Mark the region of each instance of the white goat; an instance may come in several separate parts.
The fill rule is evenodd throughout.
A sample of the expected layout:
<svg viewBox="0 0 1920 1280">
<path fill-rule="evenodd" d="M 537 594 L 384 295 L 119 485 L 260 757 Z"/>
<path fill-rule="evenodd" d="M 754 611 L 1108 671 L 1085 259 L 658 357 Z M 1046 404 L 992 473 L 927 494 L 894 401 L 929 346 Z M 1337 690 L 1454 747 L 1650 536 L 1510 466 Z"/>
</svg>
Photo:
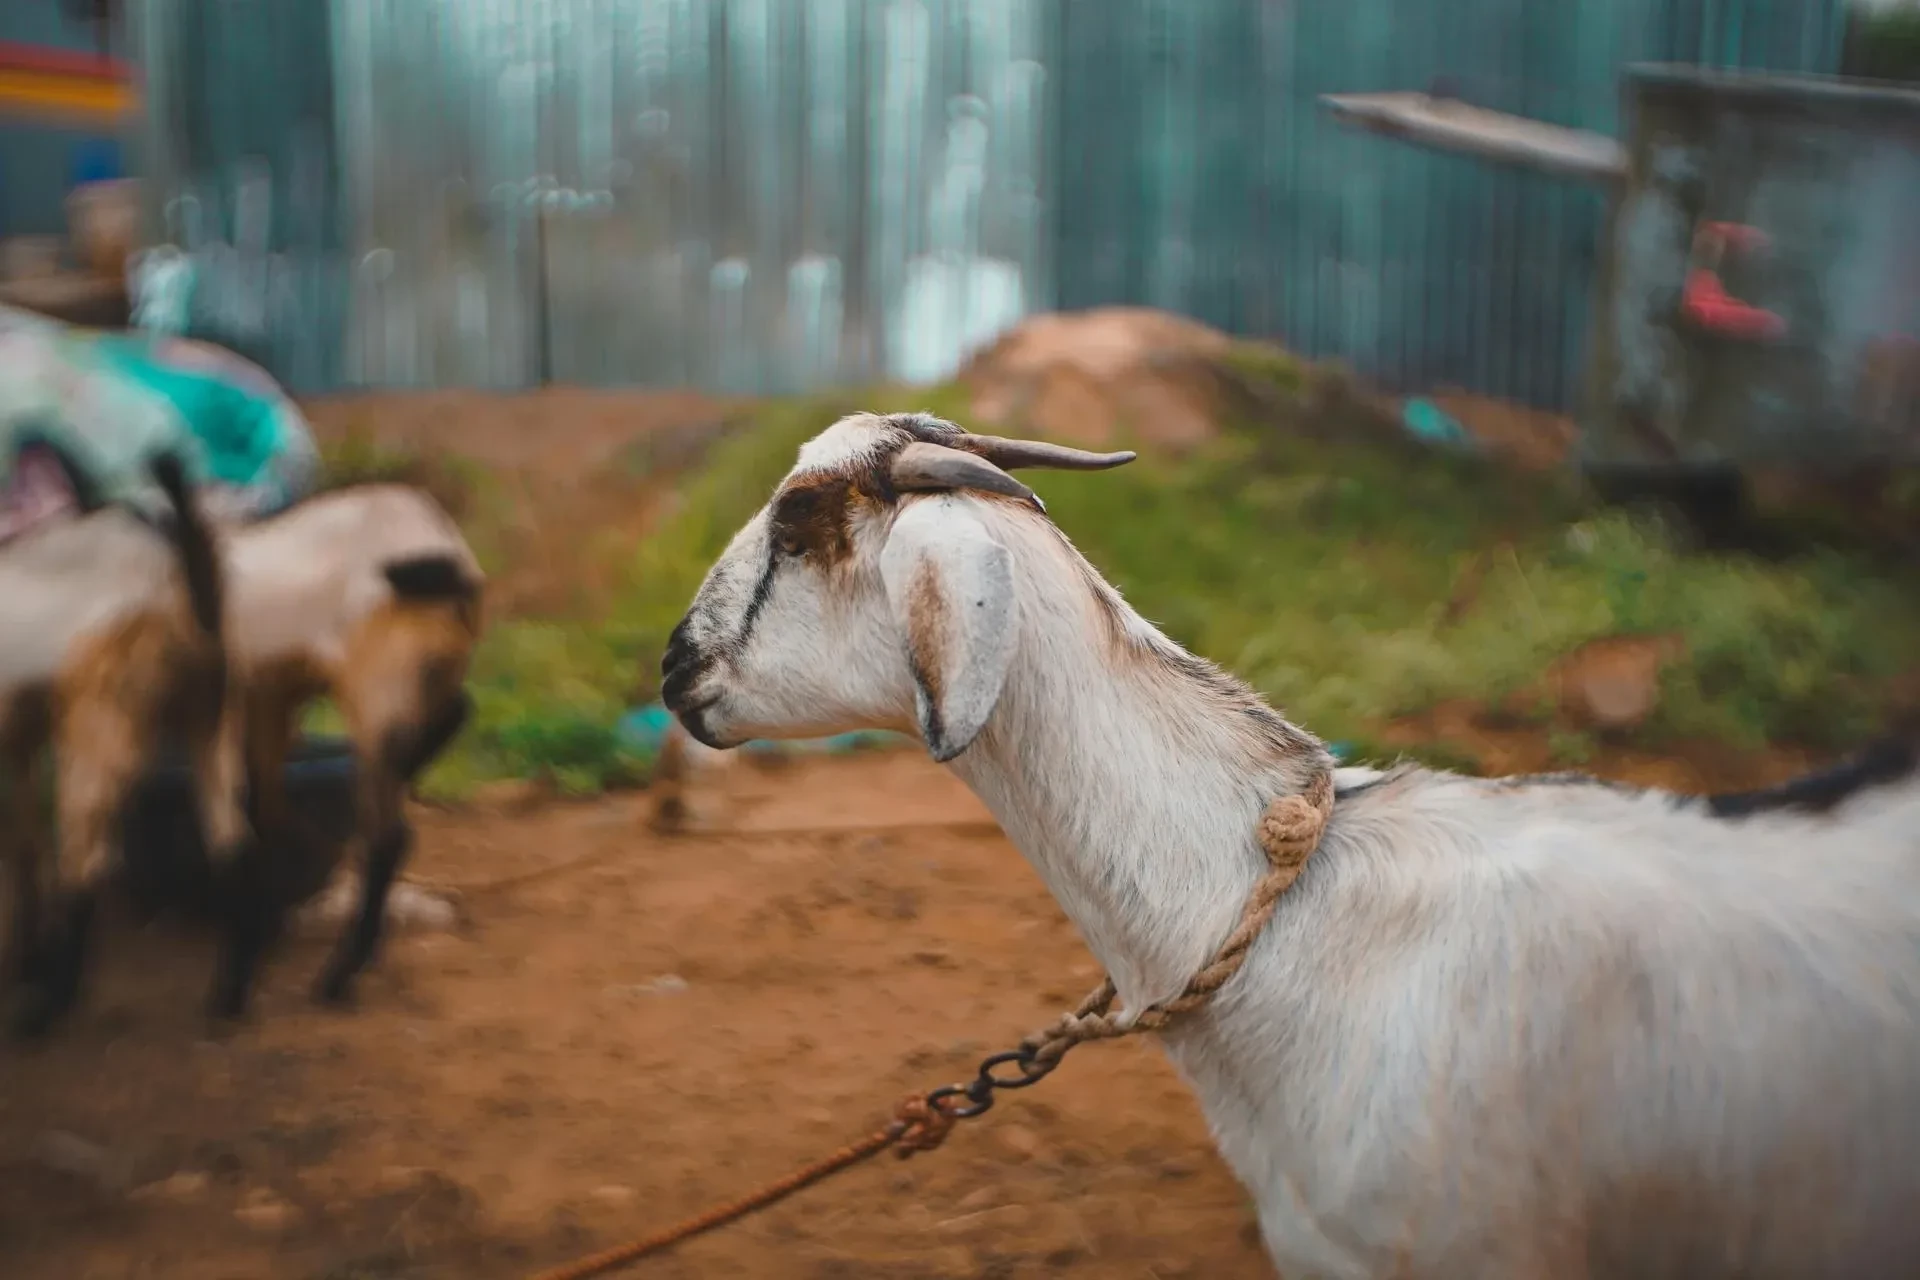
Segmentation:
<svg viewBox="0 0 1920 1280">
<path fill-rule="evenodd" d="M 123 807 L 170 732 L 179 732 L 189 749 L 204 840 L 219 873 L 227 928 L 214 1003 L 219 1004 L 229 975 L 261 946 L 254 893 L 244 876 L 258 865 L 240 802 L 243 765 L 221 637 L 223 591 L 217 551 L 176 459 L 156 460 L 153 471 L 174 510 L 167 529 L 117 506 L 52 520 L 16 537 L 0 553 L 0 857 L 11 863 L 13 906 L 8 977 L 22 986 L 12 1022 L 18 1034 L 43 1033 L 77 1001 L 99 887 L 116 860 Z M 51 743 L 58 842 L 51 885 L 43 885 L 44 852 L 38 845 L 37 757 Z M 44 890 L 52 889 L 50 910 L 41 909 Z"/>
<path fill-rule="evenodd" d="M 1569 778 L 1487 781 L 1404 767 L 1339 772 L 1342 789 L 1321 844 L 1239 974 L 1210 1005 L 1164 1034 L 1166 1048 L 1198 1092 L 1222 1152 L 1255 1197 L 1269 1254 L 1286 1277 L 1862 1277 L 1912 1274 L 1920 1247 L 1920 785 L 1837 787 L 1823 812 L 1800 807 L 1791 792 L 1724 807 Z M 873 726 L 913 730 L 982 797 L 1055 894 L 1131 1008 L 1176 994 L 1230 930 L 1265 863 L 1253 835 L 1263 807 L 1329 763 L 1326 751 L 1232 678 L 1182 650 L 1134 613 L 1081 557 L 1008 470 L 1020 466 L 1106 467 L 1129 459 L 972 435 L 925 415 L 853 415 L 802 447 L 796 467 L 715 564 L 667 649 L 663 696 L 692 734 L 712 746 Z"/>
<path fill-rule="evenodd" d="M 273 517 L 225 530 L 229 594 L 227 645 L 245 691 L 247 746 L 258 828 L 264 841 L 285 843 L 293 834 L 282 785 L 284 764 L 302 708 L 318 697 L 331 695 L 347 723 L 357 764 L 355 858 L 361 866 L 357 907 L 315 991 L 323 1001 L 345 1000 L 353 978 L 374 955 L 411 836 L 402 808 L 407 786 L 458 734 L 471 709 L 463 684 L 480 630 L 484 573 L 452 519 L 431 497 L 407 487 L 381 484 L 340 489 L 308 499 Z M 353 896 L 352 873 L 342 871 L 320 901 L 323 914 L 340 916 Z M 229 1014 L 241 1013 L 252 972 L 240 975 Z"/>
</svg>

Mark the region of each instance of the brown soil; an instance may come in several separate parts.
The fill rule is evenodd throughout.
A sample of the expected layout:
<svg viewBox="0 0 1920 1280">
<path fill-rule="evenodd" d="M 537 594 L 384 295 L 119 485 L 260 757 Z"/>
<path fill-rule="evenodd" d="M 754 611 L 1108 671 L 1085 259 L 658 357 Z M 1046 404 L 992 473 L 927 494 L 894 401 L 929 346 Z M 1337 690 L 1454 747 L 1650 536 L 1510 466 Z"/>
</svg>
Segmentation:
<svg viewBox="0 0 1920 1280">
<path fill-rule="evenodd" d="M 384 448 L 437 460 L 456 458 L 481 464 L 499 491 L 473 497 L 492 504 L 483 522 L 462 514 L 469 526 L 481 525 L 502 547 L 478 546 L 481 556 L 500 551 L 487 602 L 493 617 L 597 613 L 634 542 L 645 532 L 674 478 L 746 403 L 693 392 L 635 392 L 556 387 L 510 395 L 457 391 L 361 394 L 312 400 L 302 406 L 323 446 L 358 434 Z"/>
<path fill-rule="evenodd" d="M 350 394 L 310 400 L 301 405 L 321 441 L 334 440 L 360 429 L 387 446 L 460 455 L 493 468 L 569 484 L 604 467 L 637 441 L 662 432 L 719 425 L 743 403 L 691 391 L 623 391 L 562 387 L 511 394 L 453 391 Z"/>
<path fill-rule="evenodd" d="M 1570 419 L 1523 405 L 1446 388 L 1428 397 L 1435 405 L 1459 421 L 1482 450 L 1527 470 L 1551 470 L 1564 464 L 1579 438 L 1579 430 Z"/>
<path fill-rule="evenodd" d="M 520 814 L 422 812 L 417 872 L 469 888 L 470 932 L 397 938 L 349 1015 L 315 1010 L 303 990 L 323 958 L 321 943 L 293 943 L 275 962 L 251 1025 L 211 1041 L 198 1015 L 211 946 L 179 925 L 107 931 L 85 1011 L 39 1050 L 0 1046 L 0 1275 L 36 1279 L 249 1280 L 512 1276 L 633 1235 L 753 1187 L 872 1129 L 904 1093 L 966 1077 L 979 1056 L 1009 1044 L 1090 987 L 1096 968 L 1036 878 L 949 776 L 909 752 L 725 771 L 729 831 L 669 839 L 648 832 L 643 795 Z M 900 1164 L 888 1156 L 632 1272 L 655 1277 L 1268 1276 L 1244 1195 L 1216 1157 L 1191 1097 L 1152 1047 L 1123 1044 L 1084 1050 L 1060 1076 L 957 1132 L 944 1149 Z"/>
<path fill-rule="evenodd" d="M 1250 357 L 1259 351 L 1190 319 L 1146 308 L 1112 307 L 1030 317 L 971 358 L 957 377 L 969 391 L 972 410 L 983 422 L 1091 447 L 1126 443 L 1177 454 L 1215 437 L 1221 421 L 1244 411 L 1302 431 L 1371 429 L 1399 438 L 1397 402 L 1354 386 L 1340 386 L 1342 374 L 1331 365 L 1301 367 L 1304 397 L 1290 408 L 1254 391 L 1233 368 L 1235 346 Z M 1527 470 L 1551 470 L 1564 464 L 1579 436 L 1571 420 L 1522 405 L 1444 388 L 1428 398 L 1461 423 L 1483 452 Z M 1263 358 L 1285 362 L 1287 356 L 1275 349 Z"/>
<path fill-rule="evenodd" d="M 1227 353 L 1233 341 L 1224 334 L 1181 316 L 1144 308 L 1110 307 L 1079 312 L 1039 314 L 1021 323 L 971 359 L 958 375 L 970 394 L 974 412 L 985 422 L 1086 446 L 1106 445 L 1120 439 L 1175 451 L 1191 447 L 1216 435 L 1220 395 L 1208 368 Z"/>
</svg>

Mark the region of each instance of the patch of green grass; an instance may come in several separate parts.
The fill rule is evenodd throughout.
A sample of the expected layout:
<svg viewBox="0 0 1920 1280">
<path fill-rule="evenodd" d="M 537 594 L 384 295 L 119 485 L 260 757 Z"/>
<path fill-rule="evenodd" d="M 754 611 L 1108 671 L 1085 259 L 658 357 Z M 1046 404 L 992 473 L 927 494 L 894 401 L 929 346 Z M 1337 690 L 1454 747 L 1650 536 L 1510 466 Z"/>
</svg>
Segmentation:
<svg viewBox="0 0 1920 1280">
<path fill-rule="evenodd" d="M 1292 353 L 1276 345 L 1250 341 L 1235 341 L 1219 361 L 1225 372 L 1240 381 L 1246 389 L 1256 394 L 1277 395 L 1298 394 L 1306 388 L 1311 368 Z"/>
<path fill-rule="evenodd" d="M 1472 754 L 1442 742 L 1421 743 L 1402 747 L 1387 747 L 1364 738 L 1344 740 L 1342 763 L 1383 768 L 1406 762 L 1418 763 L 1428 767 L 1477 777 L 1482 771 L 1481 762 Z"/>
<path fill-rule="evenodd" d="M 1683 551 L 1655 522 L 1592 508 L 1569 479 L 1515 474 L 1466 456 L 1336 437 L 1333 442 L 1247 426 L 1178 462 L 1151 460 L 1105 474 L 1038 473 L 1032 477 L 1058 524 L 1139 609 L 1181 642 L 1235 670 L 1322 737 L 1363 742 L 1386 720 L 1459 697 L 1492 705 L 1535 686 L 1551 662 L 1586 641 L 1617 633 L 1678 634 L 1687 653 L 1668 667 L 1658 711 L 1639 736 L 1647 744 L 1700 737 L 1746 747 L 1784 740 L 1828 748 L 1854 741 L 1876 725 L 1886 684 L 1920 656 L 1920 570 L 1889 570 L 1835 551 L 1784 563 Z M 712 448 L 651 535 L 636 546 L 616 603 L 603 618 L 500 622 L 488 632 L 473 675 L 477 720 L 428 787 L 454 794 L 489 776 L 546 776 L 567 789 L 590 790 L 642 776 L 646 763 L 621 755 L 612 730 L 623 709 L 654 694 L 659 653 L 711 562 L 790 466 L 798 445 L 848 408 L 925 408 L 967 420 L 961 392 L 951 388 L 769 402 Z M 1556 754 L 1577 765 L 1593 744 L 1574 734 L 1557 736 Z M 1464 605 L 1452 596 L 1469 575 L 1478 585 Z"/>
<path fill-rule="evenodd" d="M 1577 769 L 1588 764 L 1595 753 L 1596 743 L 1592 735 L 1583 731 L 1555 729 L 1549 734 L 1548 745 L 1554 764 L 1562 768 Z"/>
<path fill-rule="evenodd" d="M 540 779 L 565 794 L 586 794 L 644 779 L 651 763 L 648 753 L 628 749 L 619 739 L 616 725 L 633 700 L 628 693 L 636 668 L 652 660 L 617 642 L 608 628 L 579 621 L 507 620 L 489 629 L 477 654 L 469 686 L 476 710 L 469 729 L 423 783 L 428 794 L 457 797 L 479 782 L 503 777 Z"/>
</svg>

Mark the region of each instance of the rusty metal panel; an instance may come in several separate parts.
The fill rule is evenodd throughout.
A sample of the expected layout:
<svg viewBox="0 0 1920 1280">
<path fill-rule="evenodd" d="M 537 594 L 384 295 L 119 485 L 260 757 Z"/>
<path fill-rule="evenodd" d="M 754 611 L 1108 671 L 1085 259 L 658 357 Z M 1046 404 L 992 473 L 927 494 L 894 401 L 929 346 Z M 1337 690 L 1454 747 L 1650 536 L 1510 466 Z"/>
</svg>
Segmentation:
<svg viewBox="0 0 1920 1280">
<path fill-rule="evenodd" d="M 1920 92 L 1824 78 L 1727 75 L 1653 66 L 1630 75 L 1629 175 L 1610 225 L 1593 352 L 1586 452 L 1601 464 L 1744 463 L 1827 467 L 1920 457 Z"/>
</svg>

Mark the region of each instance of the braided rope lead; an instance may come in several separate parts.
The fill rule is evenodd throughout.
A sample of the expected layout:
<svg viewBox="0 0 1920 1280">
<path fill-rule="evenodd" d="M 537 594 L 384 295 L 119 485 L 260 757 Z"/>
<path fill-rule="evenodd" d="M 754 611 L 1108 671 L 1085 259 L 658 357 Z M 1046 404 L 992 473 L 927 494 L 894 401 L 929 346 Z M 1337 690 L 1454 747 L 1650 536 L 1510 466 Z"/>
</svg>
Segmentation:
<svg viewBox="0 0 1920 1280">
<path fill-rule="evenodd" d="M 1321 770 L 1301 795 L 1278 798 L 1264 812 L 1257 832 L 1270 867 L 1250 894 L 1239 923 L 1214 956 L 1177 995 L 1130 1013 L 1112 1013 L 1117 990 L 1109 977 L 1058 1022 L 1023 1041 L 1017 1056 L 1026 1063 L 1025 1085 L 1051 1072 L 1068 1050 L 1078 1044 L 1162 1029 L 1175 1018 L 1201 1007 L 1243 967 L 1252 944 L 1274 914 L 1280 897 L 1293 885 L 1319 841 L 1332 812 L 1334 791 L 1331 771 Z M 858 1141 L 738 1199 L 713 1208 L 659 1232 L 536 1274 L 530 1280 L 589 1280 L 769 1206 L 814 1183 L 890 1149 L 901 1158 L 938 1148 L 960 1118 L 981 1113 L 985 1106 L 963 1111 L 966 1099 L 956 1089 L 909 1096 L 896 1107 L 894 1122 Z"/>
<path fill-rule="evenodd" d="M 1263 812 L 1257 835 L 1270 865 L 1251 893 L 1238 924 L 1213 957 L 1178 994 L 1131 1012 L 1112 1012 L 1117 993 L 1111 978 L 1107 976 L 1074 1010 L 1022 1042 L 1021 1048 L 1039 1069 L 1050 1070 L 1072 1047 L 1085 1042 L 1120 1038 L 1135 1033 L 1160 1030 L 1176 1018 L 1200 1008 L 1243 967 L 1253 943 L 1271 919 L 1283 894 L 1294 884 L 1319 841 L 1332 812 L 1334 791 L 1331 770 L 1320 770 L 1302 794 L 1277 798 Z"/>
</svg>

